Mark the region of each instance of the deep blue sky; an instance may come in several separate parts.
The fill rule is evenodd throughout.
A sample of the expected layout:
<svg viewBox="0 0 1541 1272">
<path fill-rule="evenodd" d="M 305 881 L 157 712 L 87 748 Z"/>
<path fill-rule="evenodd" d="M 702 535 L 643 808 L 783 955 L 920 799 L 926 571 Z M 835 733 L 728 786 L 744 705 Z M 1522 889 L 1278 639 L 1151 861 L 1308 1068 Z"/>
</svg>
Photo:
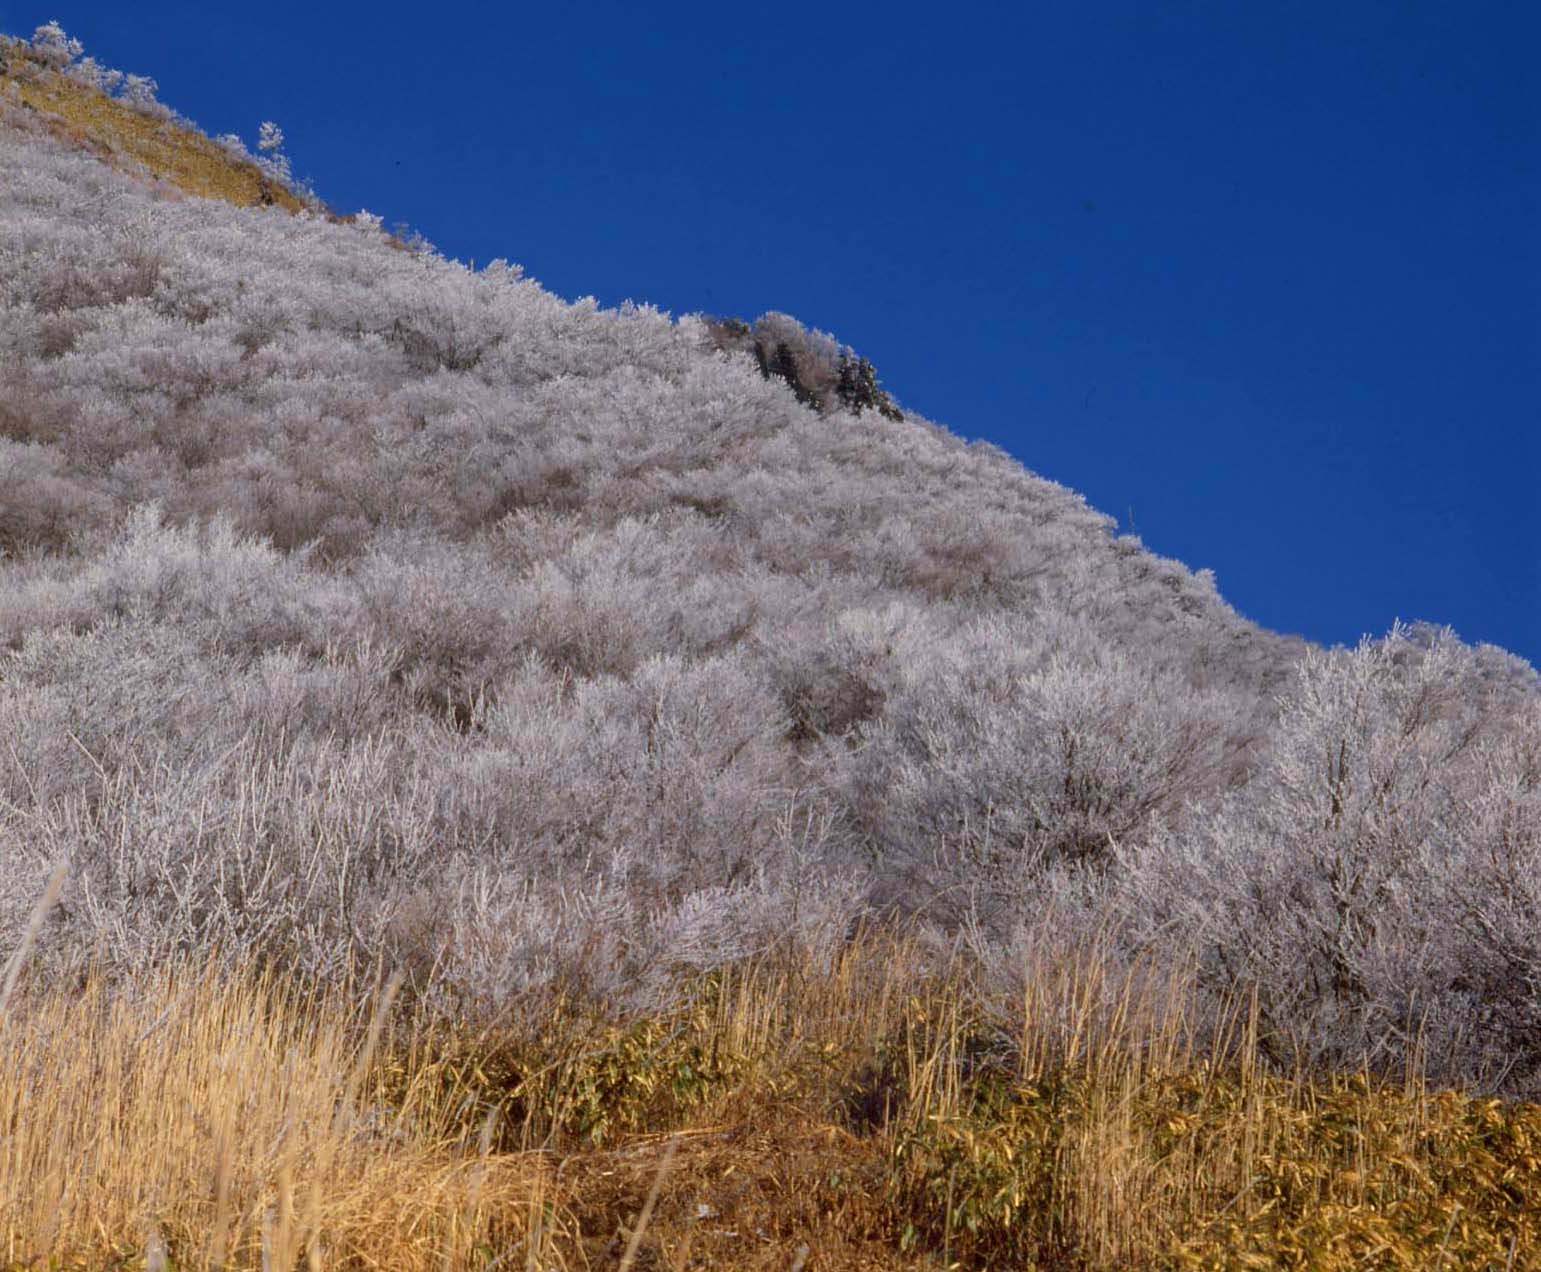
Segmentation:
<svg viewBox="0 0 1541 1272">
<path fill-rule="evenodd" d="M 988 438 L 1134 528 L 1155 551 L 1216 570 L 1224 594 L 1255 620 L 1332 644 L 1383 632 L 1396 617 L 1438 621 L 1541 662 L 1541 289 L 1541 9 L 1523 0 L 1313 0 L 1291 4 L 1064 1 L 983 5 L 607 2 L 450 6 L 272 1 L 259 5 L 0 0 L 0 30 L 20 35 L 55 15 L 101 62 L 157 78 L 163 99 L 214 133 L 281 123 L 295 167 L 332 206 L 411 223 L 448 255 L 480 263 L 507 256 L 562 296 L 648 300 L 676 313 L 786 311 L 858 347 L 902 402 L 966 436 Z"/>
</svg>

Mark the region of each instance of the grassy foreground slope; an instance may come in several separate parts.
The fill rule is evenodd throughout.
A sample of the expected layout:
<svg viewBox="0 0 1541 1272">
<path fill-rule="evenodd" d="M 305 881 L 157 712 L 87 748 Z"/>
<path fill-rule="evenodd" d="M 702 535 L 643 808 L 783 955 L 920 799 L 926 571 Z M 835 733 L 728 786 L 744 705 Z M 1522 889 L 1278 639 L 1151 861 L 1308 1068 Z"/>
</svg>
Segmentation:
<svg viewBox="0 0 1541 1272">
<path fill-rule="evenodd" d="M 0 1003 L 0 1234 L 16 1266 L 875 1268 L 1539 1267 L 1536 1092 L 1541 1085 L 1541 692 L 1528 665 L 1424 625 L 1330 652 L 1260 630 L 1226 606 L 1210 577 L 1152 555 L 1072 492 L 898 408 L 860 361 L 781 314 L 747 327 L 556 298 L 503 261 L 477 273 L 295 196 L 274 171 L 104 80 L 61 35 L 0 46 L 0 927 L 10 960 Z"/>
<path fill-rule="evenodd" d="M 0 1103 L 10 1130 L 0 1166 L 0 1195 L 10 1266 L 73 1268 L 719 1268 L 1328 1269 L 1537 1268 L 1540 1108 L 1349 1075 L 1272 1076 L 1248 1058 L 1256 1018 L 1240 1012 L 1230 1055 L 1192 1052 L 1170 994 L 1113 985 L 1122 1011 L 1110 1021 L 1091 1008 L 1106 968 L 1093 947 L 1075 965 L 1037 968 L 1029 1011 L 1073 1024 L 1071 1036 L 1038 1036 L 1026 1021 L 1014 1055 L 960 973 L 939 977 L 910 945 L 860 941 L 821 977 L 767 959 L 705 980 L 679 1007 L 616 1024 L 553 1002 L 539 1028 L 488 1034 L 414 1016 L 377 985 L 374 1012 L 359 1015 L 345 986 L 303 995 L 278 978 L 176 966 L 142 978 L 37 994 L 13 1011 L 1 1040 Z"/>
</svg>

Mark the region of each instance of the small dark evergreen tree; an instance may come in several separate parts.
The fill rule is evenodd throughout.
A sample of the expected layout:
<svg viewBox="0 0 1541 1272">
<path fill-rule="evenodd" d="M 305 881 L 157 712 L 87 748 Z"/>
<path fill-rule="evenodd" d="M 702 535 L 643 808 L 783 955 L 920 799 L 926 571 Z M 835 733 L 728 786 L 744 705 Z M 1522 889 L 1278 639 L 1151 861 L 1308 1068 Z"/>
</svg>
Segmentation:
<svg viewBox="0 0 1541 1272">
<path fill-rule="evenodd" d="M 842 405 L 857 414 L 866 409 L 875 409 L 886 418 L 897 421 L 903 419 L 903 414 L 878 382 L 874 366 L 868 359 L 854 355 L 853 351 L 847 350 L 841 355 L 838 367 L 837 395 Z"/>
<path fill-rule="evenodd" d="M 769 357 L 769 373 L 783 379 L 792 389 L 798 400 L 805 405 L 818 409 L 823 405 L 815 389 L 808 383 L 793 349 L 787 343 L 778 343 Z"/>
</svg>

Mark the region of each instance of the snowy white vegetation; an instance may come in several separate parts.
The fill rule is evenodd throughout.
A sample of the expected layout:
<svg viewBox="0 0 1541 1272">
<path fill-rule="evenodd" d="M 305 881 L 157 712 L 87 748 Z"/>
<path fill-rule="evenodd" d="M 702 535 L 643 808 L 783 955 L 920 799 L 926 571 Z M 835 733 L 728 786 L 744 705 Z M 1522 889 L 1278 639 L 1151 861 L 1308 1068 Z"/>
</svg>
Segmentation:
<svg viewBox="0 0 1541 1272">
<path fill-rule="evenodd" d="M 259 153 L 258 164 L 270 178 L 285 186 L 293 185 L 289 157 L 283 153 L 285 138 L 281 129 L 271 121 L 263 121 L 259 128 L 257 147 Z"/>
<path fill-rule="evenodd" d="M 84 56 L 84 47 L 80 41 L 67 35 L 56 19 L 37 27 L 26 48 L 33 58 L 50 69 L 116 99 L 142 113 L 161 120 L 185 122 L 157 98 L 158 86 L 154 79 L 104 67 L 91 57 Z"/>
<path fill-rule="evenodd" d="M 56 19 L 37 27 L 30 43 L 33 51 L 48 65 L 54 69 L 62 70 L 83 55 L 84 49 L 81 41 L 68 37 Z"/>
<path fill-rule="evenodd" d="M 1198 961 L 1203 1010 L 1255 989 L 1264 1044 L 1278 1058 L 1399 1065 L 1421 1041 L 1435 1075 L 1536 1092 L 1541 1072 L 1541 692 L 1528 665 L 1427 628 L 1398 629 L 1355 650 L 1319 651 L 1253 627 L 1222 602 L 1209 576 L 1152 555 L 1072 492 L 921 419 L 811 409 L 741 352 L 720 352 L 701 320 L 558 299 L 502 261 L 477 273 L 348 224 L 158 194 L 52 142 L 0 98 L 0 928 L 11 940 L 54 861 L 70 861 L 70 883 L 43 953 L 60 970 L 92 957 L 131 967 L 182 952 L 273 955 L 317 974 L 377 956 L 406 966 L 426 998 L 491 1013 L 555 984 L 619 1000 L 653 1001 L 680 967 L 709 967 L 788 940 L 819 961 L 862 921 L 897 916 L 974 950 L 1006 994 L 1024 956 L 1102 926 L 1118 959 Z M 79 56 L 62 32 L 38 34 L 62 67 Z"/>
</svg>

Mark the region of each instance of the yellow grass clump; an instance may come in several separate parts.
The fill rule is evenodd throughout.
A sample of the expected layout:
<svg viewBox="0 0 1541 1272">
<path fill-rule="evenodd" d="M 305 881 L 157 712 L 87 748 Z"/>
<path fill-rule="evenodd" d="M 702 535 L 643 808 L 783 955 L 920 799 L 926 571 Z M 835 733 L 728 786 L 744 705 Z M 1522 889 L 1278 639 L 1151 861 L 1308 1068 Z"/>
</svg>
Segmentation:
<svg viewBox="0 0 1541 1272">
<path fill-rule="evenodd" d="M 1120 967 L 1096 941 L 1027 958 L 1015 1003 L 982 991 L 965 959 L 944 968 L 894 933 L 858 937 L 826 966 L 787 950 L 680 984 L 674 1007 L 628 1020 L 601 1004 L 554 994 L 484 1026 L 395 1005 L 399 977 L 368 994 L 348 985 L 304 988 L 269 971 L 171 965 L 138 977 L 27 985 L 19 974 L 64 880 L 57 870 L 0 979 L 0 1258 L 9 1269 L 541 1269 L 1031 1269 L 1041 1272 L 1275 1268 L 1314 1272 L 1520 1272 L 1541 1267 L 1541 1107 L 1426 1089 L 1415 1072 L 1395 1082 L 1359 1074 L 1277 1074 L 1259 1063 L 1254 1009 L 1201 1026 L 1192 1016 L 1191 970 Z"/>
<path fill-rule="evenodd" d="M 893 1137 L 889 1186 L 905 1245 L 941 1247 L 950 1266 L 1099 1269 L 1257 1269 L 1506 1272 L 1541 1267 L 1541 1107 L 1428 1090 L 1414 1072 L 1393 1083 L 1363 1074 L 1277 1074 L 1259 1064 L 1255 1013 L 1244 1004 L 1197 1049 L 1184 975 L 1155 978 L 1128 971 L 1112 976 L 1094 941 L 1078 956 L 1028 968 L 1014 1073 L 978 1060 L 982 1033 L 949 996 L 912 1006 L 900 1085 L 911 1098 Z"/>
<path fill-rule="evenodd" d="M 0 86 L 13 85 L 14 98 L 46 120 L 58 136 L 92 152 L 114 167 L 147 173 L 191 195 L 222 200 L 239 206 L 274 205 L 295 213 L 304 205 L 294 194 L 266 177 L 254 164 L 238 160 L 213 140 L 192 128 L 144 114 L 82 83 L 51 70 L 30 56 L 21 42 L 0 40 L 0 57 L 10 68 L 0 76 Z"/>
<path fill-rule="evenodd" d="M 1541 1107 L 1425 1090 L 1415 1073 L 1393 1083 L 1360 1074 L 1278 1074 L 1261 1066 L 1249 1005 L 1203 1030 L 1192 1017 L 1191 972 L 1116 971 L 1097 942 L 1030 963 L 1014 1010 L 978 995 L 963 965 L 937 975 L 908 943 L 888 936 L 859 940 L 824 974 L 774 958 L 697 983 L 679 1011 L 621 1027 L 546 1023 L 517 1061 L 497 1050 L 502 1062 L 473 1072 L 467 1055 L 438 1062 L 486 1099 L 501 1099 L 522 1142 L 553 1153 L 561 1205 L 573 1215 L 588 1264 L 608 1268 L 637 1244 L 663 1268 L 828 1268 L 972 1268 L 1124 1272 L 1131 1269 L 1249 1269 L 1513 1272 L 1541 1267 Z"/>
<path fill-rule="evenodd" d="M 182 968 L 111 989 L 92 978 L 77 990 L 55 989 L 14 1006 L 0 1028 L 0 1247 L 9 1266 L 232 1268 L 483 1268 L 487 1249 L 528 1245 L 541 1269 L 561 1265 L 553 1249 L 563 1221 L 551 1204 L 548 1162 L 534 1154 L 498 1154 L 449 1133 L 463 1111 L 445 1106 L 432 1087 L 409 1083 L 388 1107 L 381 1103 L 371 1038 L 340 994 L 297 994 L 268 976 L 225 976 Z"/>
</svg>

